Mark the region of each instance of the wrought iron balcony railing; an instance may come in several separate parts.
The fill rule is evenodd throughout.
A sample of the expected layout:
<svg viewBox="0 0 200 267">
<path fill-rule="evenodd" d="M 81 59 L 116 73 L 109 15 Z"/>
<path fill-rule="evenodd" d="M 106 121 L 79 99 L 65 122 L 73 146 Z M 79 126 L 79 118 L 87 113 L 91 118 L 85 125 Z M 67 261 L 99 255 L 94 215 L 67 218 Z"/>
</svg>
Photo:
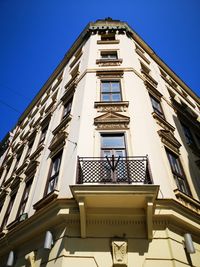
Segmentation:
<svg viewBox="0 0 200 267">
<path fill-rule="evenodd" d="M 116 157 L 112 156 L 112 157 L 97 158 L 83 157 L 78 157 L 77 174 L 77 183 L 81 184 L 86 183 L 113 183 L 146 184 L 153 184 L 149 169 L 148 156 L 140 157 Z"/>
</svg>

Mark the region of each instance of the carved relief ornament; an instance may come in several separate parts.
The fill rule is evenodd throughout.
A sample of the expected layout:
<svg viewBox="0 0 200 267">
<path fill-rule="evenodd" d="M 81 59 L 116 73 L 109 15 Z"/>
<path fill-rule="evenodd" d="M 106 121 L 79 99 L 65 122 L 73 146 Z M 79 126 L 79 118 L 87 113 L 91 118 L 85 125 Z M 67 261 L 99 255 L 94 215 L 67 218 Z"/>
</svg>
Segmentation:
<svg viewBox="0 0 200 267">
<path fill-rule="evenodd" d="M 113 262 L 113 267 L 115 266 L 126 267 L 128 262 L 127 252 L 128 244 L 127 246 L 127 241 L 112 241 L 112 246 Z"/>
<path fill-rule="evenodd" d="M 129 104 L 129 102 L 127 101 L 122 101 L 118 102 L 95 102 L 95 104 L 94 105 L 98 112 L 126 112 L 127 108 Z"/>
<path fill-rule="evenodd" d="M 126 116 L 113 112 L 107 112 L 107 113 L 97 117 L 94 119 L 94 123 L 97 127 L 97 129 L 102 129 L 100 130 L 107 129 L 128 129 L 129 121 L 130 123 L 130 118 Z"/>
</svg>

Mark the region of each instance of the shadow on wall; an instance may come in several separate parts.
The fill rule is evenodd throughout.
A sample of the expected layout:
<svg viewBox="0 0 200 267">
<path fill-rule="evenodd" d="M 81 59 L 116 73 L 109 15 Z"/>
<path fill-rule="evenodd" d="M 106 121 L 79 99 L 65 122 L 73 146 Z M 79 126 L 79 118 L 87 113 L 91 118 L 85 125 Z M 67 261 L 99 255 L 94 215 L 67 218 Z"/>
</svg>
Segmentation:
<svg viewBox="0 0 200 267">
<path fill-rule="evenodd" d="M 188 168 L 191 175 L 192 182 L 193 184 L 199 199 L 200 199 L 200 180 L 199 178 L 200 174 L 200 170 L 197 164 L 197 163 L 200 159 L 200 150 L 197 146 L 193 146 L 189 145 L 186 141 L 186 138 L 183 132 L 179 117 L 172 116 L 176 126 L 176 128 L 183 143 L 187 152 L 188 158 L 188 166 L 185 167 Z M 185 169 L 184 167 L 183 165 L 183 169 Z M 187 176 L 186 174 L 186 178 L 187 180 Z M 184 164 L 186 164 L 185 161 Z"/>
</svg>

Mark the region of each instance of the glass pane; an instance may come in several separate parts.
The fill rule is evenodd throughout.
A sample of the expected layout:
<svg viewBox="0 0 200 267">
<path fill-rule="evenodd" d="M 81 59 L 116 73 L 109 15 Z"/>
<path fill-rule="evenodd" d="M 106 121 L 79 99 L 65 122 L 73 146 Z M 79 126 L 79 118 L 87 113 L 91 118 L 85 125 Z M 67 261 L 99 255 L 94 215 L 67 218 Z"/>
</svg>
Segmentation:
<svg viewBox="0 0 200 267">
<path fill-rule="evenodd" d="M 59 171 L 61 158 L 60 156 L 56 158 L 55 159 L 53 162 L 52 171 L 51 176 L 52 176 Z"/>
<path fill-rule="evenodd" d="M 120 92 L 120 85 L 119 81 L 115 81 L 111 82 L 112 93 L 113 92 Z"/>
<path fill-rule="evenodd" d="M 112 101 L 121 101 L 121 95 L 119 94 L 112 94 Z"/>
<path fill-rule="evenodd" d="M 104 92 L 110 92 L 110 82 L 101 82 L 101 91 Z"/>
<path fill-rule="evenodd" d="M 178 158 L 177 158 L 173 155 L 171 153 L 167 154 L 169 155 L 170 164 L 173 172 L 180 175 L 181 176 L 183 175 L 182 172 L 180 164 Z"/>
<path fill-rule="evenodd" d="M 115 156 L 117 157 L 121 156 L 119 157 L 124 157 L 125 155 L 125 150 L 116 150 L 115 152 Z"/>
<path fill-rule="evenodd" d="M 115 135 L 110 135 L 106 136 L 102 136 L 102 148 L 107 148 L 105 147 L 114 148 L 120 147 L 124 148 L 125 146 L 124 141 L 124 137 L 122 134 L 121 136 Z"/>
<path fill-rule="evenodd" d="M 57 180 L 58 176 L 55 176 L 57 177 L 53 177 L 55 178 L 49 181 L 49 182 L 47 194 L 51 192 L 56 188 Z"/>
<path fill-rule="evenodd" d="M 110 94 L 102 94 L 102 99 L 100 100 L 105 101 L 111 101 L 110 96 Z"/>
<path fill-rule="evenodd" d="M 113 59 L 117 59 L 117 53 L 112 53 L 111 55 L 110 53 L 110 58 Z"/>
</svg>

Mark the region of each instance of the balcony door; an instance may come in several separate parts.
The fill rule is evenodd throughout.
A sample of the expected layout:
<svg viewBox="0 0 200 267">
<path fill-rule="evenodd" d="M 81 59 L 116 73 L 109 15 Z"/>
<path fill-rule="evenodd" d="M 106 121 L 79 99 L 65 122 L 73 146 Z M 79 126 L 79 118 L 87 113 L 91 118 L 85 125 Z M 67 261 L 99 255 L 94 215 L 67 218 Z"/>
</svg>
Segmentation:
<svg viewBox="0 0 200 267">
<path fill-rule="evenodd" d="M 118 158 L 119 156 L 122 157 L 126 157 L 126 150 L 125 143 L 124 134 L 102 134 L 101 137 L 101 156 L 104 157 L 111 157 L 113 156 Z"/>
<path fill-rule="evenodd" d="M 101 137 L 101 156 L 106 159 L 103 159 L 102 162 L 101 175 L 103 179 L 104 180 L 108 182 L 118 182 L 123 179 L 123 180 L 127 180 L 127 171 L 126 160 L 123 158 L 126 157 L 126 151 L 124 134 L 102 134 Z"/>
</svg>

